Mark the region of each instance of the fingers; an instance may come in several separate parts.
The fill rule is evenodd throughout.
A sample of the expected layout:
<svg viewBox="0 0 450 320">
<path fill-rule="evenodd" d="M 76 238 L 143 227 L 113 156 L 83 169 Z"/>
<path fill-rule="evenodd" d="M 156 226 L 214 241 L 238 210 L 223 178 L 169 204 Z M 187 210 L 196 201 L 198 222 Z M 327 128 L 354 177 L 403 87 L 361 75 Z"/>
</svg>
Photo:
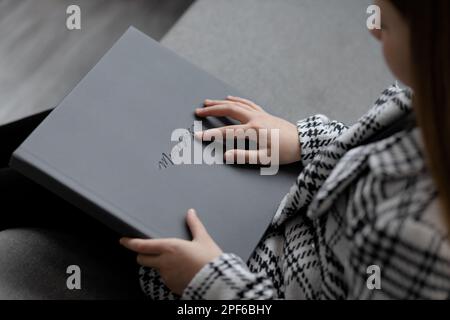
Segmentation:
<svg viewBox="0 0 450 320">
<path fill-rule="evenodd" d="M 213 100 L 207 99 L 204 103 L 205 108 L 199 108 L 196 110 L 196 114 L 201 117 L 207 117 L 211 116 L 216 117 L 229 117 L 239 121 L 243 123 L 248 121 L 252 111 L 263 111 L 263 109 L 259 106 L 253 102 L 247 99 L 232 96 L 228 96 L 226 100 Z"/>
<path fill-rule="evenodd" d="M 159 256 L 152 255 L 138 254 L 137 259 L 136 259 L 138 264 L 142 266 L 153 268 L 158 270 L 161 266 L 161 257 Z"/>
<path fill-rule="evenodd" d="M 190 230 L 193 238 L 194 240 L 203 238 L 208 235 L 208 234 L 204 226 L 198 217 L 194 209 L 189 209 L 187 213 L 187 223 Z"/>
<path fill-rule="evenodd" d="M 241 123 L 245 123 L 249 121 L 251 114 L 250 116 L 251 111 L 234 104 L 226 103 L 228 104 L 223 104 L 211 106 L 206 108 L 200 108 L 196 110 L 196 114 L 200 117 L 228 117 L 240 121 Z"/>
<path fill-rule="evenodd" d="M 256 110 L 252 107 L 248 105 L 237 101 L 225 100 L 205 100 L 204 104 L 205 108 L 208 108 L 213 106 L 220 105 L 232 104 L 247 110 L 250 111 L 254 111 Z"/>
<path fill-rule="evenodd" d="M 226 98 L 230 101 L 241 103 L 250 107 L 255 110 L 262 111 L 263 109 L 259 106 L 253 102 L 247 99 L 241 98 L 239 97 L 229 96 Z"/>
<path fill-rule="evenodd" d="M 238 104 L 244 107 L 247 107 L 253 110 L 257 110 L 259 111 L 263 110 L 262 108 L 250 100 L 238 97 L 232 96 L 228 96 L 226 100 L 211 100 L 209 99 L 205 100 L 204 105 L 207 107 L 221 104 L 225 104 L 230 103 L 230 101 Z"/>
<path fill-rule="evenodd" d="M 204 101 L 204 105 L 205 107 L 217 105 L 226 104 L 230 102 L 227 100 L 214 100 L 208 99 Z"/>
<path fill-rule="evenodd" d="M 244 164 L 261 164 L 261 160 L 264 155 L 263 152 L 268 152 L 265 150 L 252 150 L 234 149 L 236 150 L 231 150 L 227 151 L 224 155 L 225 160 L 229 163 Z"/>
<path fill-rule="evenodd" d="M 211 141 L 213 137 L 215 139 L 219 138 L 223 140 L 227 138 L 231 139 L 237 137 L 241 132 L 243 136 L 248 128 L 249 127 L 246 125 L 232 125 L 230 126 L 226 126 L 203 131 L 204 132 L 197 132 L 195 135 L 196 138 L 200 140 L 207 141 Z"/>
<path fill-rule="evenodd" d="M 166 250 L 168 245 L 169 245 L 174 241 L 171 239 L 142 239 L 120 238 L 120 244 L 132 251 L 142 254 L 153 254 L 153 255 L 162 253 Z"/>
</svg>

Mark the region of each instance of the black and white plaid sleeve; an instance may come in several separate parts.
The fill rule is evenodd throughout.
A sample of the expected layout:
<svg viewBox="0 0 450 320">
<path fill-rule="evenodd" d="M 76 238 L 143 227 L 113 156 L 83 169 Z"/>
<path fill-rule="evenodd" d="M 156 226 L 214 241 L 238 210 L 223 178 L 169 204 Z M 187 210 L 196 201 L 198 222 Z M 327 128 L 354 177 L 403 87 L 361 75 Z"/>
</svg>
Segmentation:
<svg viewBox="0 0 450 320">
<path fill-rule="evenodd" d="M 350 279 L 347 283 L 351 284 L 348 299 L 406 299 L 411 300 L 422 299 L 450 299 L 450 245 L 446 233 L 436 229 L 434 225 L 424 220 L 422 216 L 416 215 L 412 218 L 414 202 L 411 203 L 397 203 L 396 211 L 402 210 L 404 214 L 384 215 L 378 218 L 371 223 L 364 226 L 354 237 L 350 255 Z M 372 266 L 378 267 L 379 277 L 379 288 L 373 287 L 375 279 L 368 276 L 374 271 L 368 272 L 367 268 Z"/>
<path fill-rule="evenodd" d="M 212 262 L 203 267 L 191 281 L 187 288 L 183 291 L 182 299 L 191 300 L 197 300 L 201 299 L 212 300 L 228 300 L 247 299 L 252 300 L 273 299 L 275 291 L 271 280 L 262 275 L 255 274 L 250 271 L 245 263 L 237 256 L 233 254 L 223 254 Z"/>
<path fill-rule="evenodd" d="M 297 127 L 301 148 L 301 161 L 304 167 L 307 165 L 313 160 L 317 153 L 329 145 L 338 137 L 348 129 L 348 126 L 338 121 L 332 121 L 327 117 L 323 115 L 315 115 L 299 121 L 297 123 Z"/>
</svg>

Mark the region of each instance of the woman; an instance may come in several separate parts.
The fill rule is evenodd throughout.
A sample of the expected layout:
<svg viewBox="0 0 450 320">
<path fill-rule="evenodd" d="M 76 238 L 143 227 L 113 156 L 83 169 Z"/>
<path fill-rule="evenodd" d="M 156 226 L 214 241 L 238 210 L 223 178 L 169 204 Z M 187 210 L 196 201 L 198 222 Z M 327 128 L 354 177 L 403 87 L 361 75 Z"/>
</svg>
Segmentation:
<svg viewBox="0 0 450 320">
<path fill-rule="evenodd" d="M 304 168 L 290 191 L 281 202 L 270 227 L 249 262 L 245 263 L 232 253 L 223 253 L 208 234 L 193 210 L 188 210 L 187 221 L 193 237 L 192 241 L 173 239 L 121 239 L 122 245 L 138 253 L 138 261 L 143 267 L 140 273 L 143 291 L 155 299 L 175 298 L 194 299 L 266 299 L 275 298 L 298 299 L 448 298 L 450 293 L 450 245 L 448 237 L 450 206 L 450 170 L 447 165 L 450 161 L 450 149 L 445 142 L 449 138 L 450 104 L 450 66 L 448 60 L 450 53 L 450 7 L 447 0 L 416 1 L 396 0 L 379 0 L 375 2 L 382 8 L 383 27 L 372 33 L 381 41 L 388 64 L 397 78 L 413 89 L 403 90 L 396 86 L 387 89 L 367 114 L 351 127 L 318 115 L 300 121 L 295 125 L 268 114 L 260 107 L 245 99 L 230 97 L 224 101 L 207 100 L 203 109 L 197 111 L 198 116 L 227 116 L 240 120 L 243 128 L 280 129 L 280 161 L 285 164 L 300 161 Z M 90 224 L 92 232 L 98 239 L 115 237 L 101 227 L 85 220 L 82 225 Z M 13 183 L 22 185 L 31 183 L 6 170 L 2 174 Z M 55 212 L 67 204 L 55 202 L 48 211 Z M 234 157 L 245 151 L 235 150 L 225 156 Z M 13 219 L 2 228 L 12 226 L 19 219 Z M 371 275 L 380 276 L 380 281 L 371 282 Z M 214 132 L 204 132 L 199 138 L 204 138 Z M 30 184 L 31 195 L 38 188 Z M 47 199 L 51 195 L 45 194 L 36 199 Z M 0 127 L 1 137 L 8 130 Z M 15 131 L 21 122 L 13 125 Z"/>
<path fill-rule="evenodd" d="M 141 282 L 146 293 L 155 298 L 213 299 L 323 298 L 344 299 L 394 298 L 399 299 L 450 298 L 450 244 L 448 236 L 450 212 L 450 148 L 446 142 L 450 137 L 450 7 L 448 0 L 417 1 L 396 0 L 379 0 L 374 3 L 381 7 L 383 28 L 372 33 L 382 44 L 387 63 L 396 77 L 410 87 L 414 93 L 394 87 L 387 89 L 369 112 L 350 128 L 321 116 L 315 116 L 298 122 L 297 127 L 266 113 L 252 102 L 232 97 L 225 101 L 206 101 L 204 109 L 196 111 L 199 116 L 227 116 L 240 120 L 244 128 L 281 129 L 280 158 L 285 164 L 300 160 L 305 167 L 290 192 L 283 200 L 266 235 L 247 265 L 235 255 L 222 252 L 207 233 L 193 210 L 188 211 L 187 221 L 193 236 L 192 242 L 173 239 L 159 240 L 122 239 L 121 244 L 138 253 L 138 262 L 144 267 L 141 271 Z M 368 284 L 370 270 L 379 270 L 381 288 Z M 246 151 L 233 151 L 231 157 Z"/>
</svg>

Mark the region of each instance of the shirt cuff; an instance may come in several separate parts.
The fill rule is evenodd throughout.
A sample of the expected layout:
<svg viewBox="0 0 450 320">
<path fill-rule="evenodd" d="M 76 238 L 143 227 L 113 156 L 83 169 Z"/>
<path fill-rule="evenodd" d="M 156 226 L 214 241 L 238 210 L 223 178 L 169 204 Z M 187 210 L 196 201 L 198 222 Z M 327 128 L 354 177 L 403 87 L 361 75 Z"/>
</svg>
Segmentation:
<svg viewBox="0 0 450 320">
<path fill-rule="evenodd" d="M 301 162 L 303 166 L 307 166 L 314 158 L 318 152 L 322 150 L 329 145 L 348 128 L 348 127 L 343 124 L 336 121 L 331 121 L 328 117 L 319 114 L 319 115 L 312 116 L 297 122 L 298 137 L 299 137 L 301 148 Z"/>
<path fill-rule="evenodd" d="M 273 286 L 266 284 L 267 279 L 259 279 L 259 277 L 251 272 L 241 258 L 233 254 L 225 253 L 206 265 L 196 274 L 182 294 L 182 300 L 227 300 L 246 299 L 261 298 L 261 290 L 252 290 L 256 284 L 262 287 L 267 288 L 269 292 L 262 291 L 271 297 Z M 254 293 L 258 296 L 253 297 Z"/>
</svg>

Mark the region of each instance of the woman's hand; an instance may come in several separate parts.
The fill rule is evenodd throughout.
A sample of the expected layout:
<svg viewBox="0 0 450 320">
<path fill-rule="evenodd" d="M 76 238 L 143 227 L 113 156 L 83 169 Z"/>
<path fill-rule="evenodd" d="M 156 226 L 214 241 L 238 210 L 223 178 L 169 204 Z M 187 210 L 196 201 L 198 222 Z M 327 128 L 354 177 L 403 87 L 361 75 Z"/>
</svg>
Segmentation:
<svg viewBox="0 0 450 320">
<path fill-rule="evenodd" d="M 210 141 L 212 137 L 219 133 L 225 138 L 228 129 L 235 133 L 234 137 L 238 136 L 237 131 L 243 132 L 248 129 L 254 129 L 257 133 L 262 129 L 268 130 L 279 129 L 279 160 L 280 164 L 288 164 L 300 161 L 301 155 L 297 129 L 295 125 L 287 121 L 269 114 L 260 107 L 251 101 L 241 98 L 228 96 L 226 100 L 205 100 L 204 107 L 196 110 L 197 117 L 228 117 L 238 121 L 242 124 L 212 129 L 196 134 L 196 137 L 205 141 Z M 272 144 L 269 140 L 266 145 L 258 145 L 258 150 L 230 150 L 225 153 L 225 159 L 237 159 L 238 156 L 246 159 L 247 164 L 252 156 L 259 159 L 262 151 L 270 153 L 270 148 Z"/>
<path fill-rule="evenodd" d="M 213 240 L 208 233 L 196 214 L 195 210 L 189 209 L 187 215 L 187 223 L 192 234 L 193 240 L 189 241 L 177 239 L 148 239 L 150 240 L 124 238 L 120 239 L 120 243 L 127 248 L 138 253 L 137 261 L 140 265 L 156 269 L 160 274 L 164 282 L 169 289 L 180 296 L 184 290 L 193 278 L 205 265 L 221 255 L 222 251 Z"/>
</svg>

